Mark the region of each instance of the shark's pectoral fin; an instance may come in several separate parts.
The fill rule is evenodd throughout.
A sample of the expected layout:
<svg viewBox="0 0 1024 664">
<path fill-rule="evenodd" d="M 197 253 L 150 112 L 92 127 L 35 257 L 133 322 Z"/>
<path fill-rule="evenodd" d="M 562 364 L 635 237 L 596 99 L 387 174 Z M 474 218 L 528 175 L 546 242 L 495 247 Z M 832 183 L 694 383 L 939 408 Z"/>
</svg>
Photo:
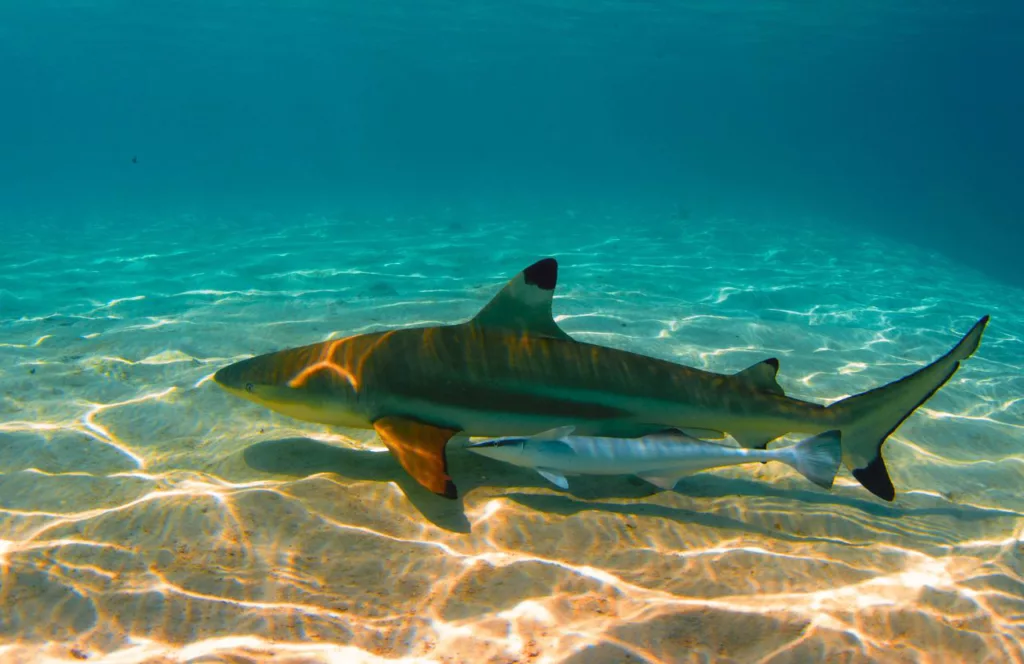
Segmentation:
<svg viewBox="0 0 1024 664">
<path fill-rule="evenodd" d="M 564 339 L 572 339 L 554 321 L 552 311 L 552 300 L 557 281 L 557 261 L 553 258 L 545 258 L 526 268 L 510 280 L 504 287 L 468 324 L 507 330 L 526 334 Z"/>
<path fill-rule="evenodd" d="M 423 486 L 436 494 L 452 499 L 457 498 L 457 489 L 448 473 L 445 447 L 448 442 L 458 431 L 419 422 L 403 417 L 387 416 L 374 421 L 374 428 L 391 453 L 414 479 Z"/>
<path fill-rule="evenodd" d="M 735 377 L 742 379 L 748 382 L 756 388 L 761 391 L 779 395 L 784 395 L 784 391 L 777 381 L 777 374 L 780 366 L 778 358 L 769 358 L 769 359 L 759 362 L 735 374 Z"/>
<path fill-rule="evenodd" d="M 537 468 L 537 472 L 546 479 L 560 488 L 566 491 L 569 487 L 568 482 L 565 476 L 556 471 L 547 469 Z"/>
</svg>

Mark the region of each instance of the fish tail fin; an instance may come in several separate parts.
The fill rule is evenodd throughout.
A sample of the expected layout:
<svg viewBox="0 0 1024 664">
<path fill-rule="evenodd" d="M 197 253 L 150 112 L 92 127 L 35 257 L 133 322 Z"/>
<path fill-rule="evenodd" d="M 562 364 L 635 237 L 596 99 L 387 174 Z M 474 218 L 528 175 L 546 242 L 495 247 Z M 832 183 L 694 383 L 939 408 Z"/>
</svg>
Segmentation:
<svg viewBox="0 0 1024 664">
<path fill-rule="evenodd" d="M 831 489 L 842 458 L 841 434 L 840 430 L 832 430 L 806 439 L 789 448 L 784 448 L 787 454 L 782 459 L 810 481 L 826 489 Z"/>
<path fill-rule="evenodd" d="M 909 415 L 926 401 L 952 377 L 962 361 L 970 357 L 977 349 L 989 319 L 987 315 L 979 320 L 950 351 L 936 361 L 897 381 L 839 401 L 828 407 L 834 416 L 832 420 L 842 433 L 843 462 L 861 484 L 878 497 L 891 502 L 895 496 L 895 490 L 881 455 L 881 448 L 886 439 Z"/>
</svg>

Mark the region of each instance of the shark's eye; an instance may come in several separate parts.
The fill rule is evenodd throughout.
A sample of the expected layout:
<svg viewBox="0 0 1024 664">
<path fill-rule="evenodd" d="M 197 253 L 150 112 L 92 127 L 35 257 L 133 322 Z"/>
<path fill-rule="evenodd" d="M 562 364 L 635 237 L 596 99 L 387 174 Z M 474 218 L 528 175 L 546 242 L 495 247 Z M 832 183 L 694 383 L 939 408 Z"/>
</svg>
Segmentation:
<svg viewBox="0 0 1024 664">
<path fill-rule="evenodd" d="M 250 382 L 245 384 L 245 390 L 250 393 L 252 392 L 254 388 L 254 384 Z"/>
</svg>

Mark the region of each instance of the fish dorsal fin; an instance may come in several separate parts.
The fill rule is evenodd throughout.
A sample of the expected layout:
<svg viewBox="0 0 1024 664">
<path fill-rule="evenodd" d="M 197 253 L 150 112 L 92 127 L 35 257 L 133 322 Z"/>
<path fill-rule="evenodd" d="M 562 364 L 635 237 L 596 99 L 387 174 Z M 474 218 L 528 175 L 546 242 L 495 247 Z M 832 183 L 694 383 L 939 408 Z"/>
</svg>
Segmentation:
<svg viewBox="0 0 1024 664">
<path fill-rule="evenodd" d="M 774 394 L 784 395 L 784 391 L 777 381 L 777 375 L 779 368 L 779 360 L 776 358 L 769 358 L 769 359 L 759 362 L 735 374 L 736 377 L 747 381 L 758 389 L 762 391 Z"/>
<path fill-rule="evenodd" d="M 565 426 L 541 432 L 533 435 L 527 439 L 531 441 L 556 441 L 572 434 L 575 429 L 575 426 Z"/>
<path fill-rule="evenodd" d="M 572 339 L 554 321 L 552 311 L 553 294 L 557 283 L 557 261 L 553 258 L 544 258 L 523 270 L 510 280 L 504 287 L 469 323 L 478 326 L 519 332 L 524 334 L 562 339 Z"/>
</svg>

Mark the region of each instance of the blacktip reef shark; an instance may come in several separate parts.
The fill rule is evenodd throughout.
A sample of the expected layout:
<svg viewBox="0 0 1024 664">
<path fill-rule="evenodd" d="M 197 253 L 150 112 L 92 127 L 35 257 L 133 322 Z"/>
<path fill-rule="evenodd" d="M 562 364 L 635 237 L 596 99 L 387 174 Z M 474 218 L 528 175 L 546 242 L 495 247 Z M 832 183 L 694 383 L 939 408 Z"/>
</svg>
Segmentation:
<svg viewBox="0 0 1024 664">
<path fill-rule="evenodd" d="M 453 436 L 527 436 L 571 424 L 578 435 L 632 438 L 675 428 L 704 439 L 729 434 L 742 447 L 762 449 L 777 438 L 790 432 L 814 435 L 833 430 L 841 431 L 842 461 L 863 486 L 880 498 L 892 502 L 896 493 L 881 454 L 884 441 L 917 408 L 932 396 L 977 349 L 989 317 L 982 317 L 947 354 L 899 380 L 826 406 L 786 396 L 776 379 L 780 361 L 772 357 L 731 375 L 709 372 L 636 353 L 577 341 L 557 326 L 551 311 L 559 266 L 554 258 L 543 258 L 516 275 L 470 320 L 456 324 L 377 331 L 260 355 L 227 366 L 215 372 L 214 381 L 229 392 L 294 418 L 330 425 L 375 429 L 388 449 L 411 476 L 430 491 L 453 500 L 459 494 L 448 472 L 446 445 Z"/>
</svg>

